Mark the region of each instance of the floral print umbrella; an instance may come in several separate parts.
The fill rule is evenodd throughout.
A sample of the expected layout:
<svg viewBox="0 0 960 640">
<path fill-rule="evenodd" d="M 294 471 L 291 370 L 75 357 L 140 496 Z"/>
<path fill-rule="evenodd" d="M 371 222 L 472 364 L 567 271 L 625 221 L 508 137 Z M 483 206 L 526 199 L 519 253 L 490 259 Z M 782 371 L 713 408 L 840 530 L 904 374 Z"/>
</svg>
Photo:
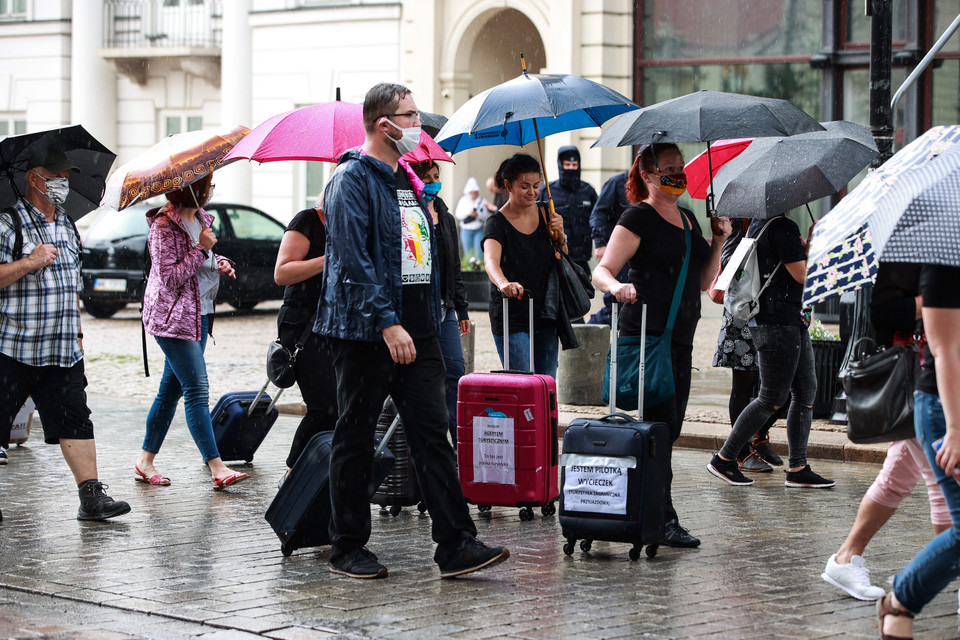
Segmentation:
<svg viewBox="0 0 960 640">
<path fill-rule="evenodd" d="M 954 233 L 952 229 L 960 226 L 957 208 L 960 195 L 955 187 L 960 166 L 960 125 L 934 127 L 902 149 L 880 167 L 871 173 L 815 226 L 807 264 L 804 304 L 814 304 L 832 296 L 857 289 L 874 281 L 878 260 L 951 264 L 955 259 L 960 267 L 960 247 L 957 242 L 960 232 Z"/>
</svg>

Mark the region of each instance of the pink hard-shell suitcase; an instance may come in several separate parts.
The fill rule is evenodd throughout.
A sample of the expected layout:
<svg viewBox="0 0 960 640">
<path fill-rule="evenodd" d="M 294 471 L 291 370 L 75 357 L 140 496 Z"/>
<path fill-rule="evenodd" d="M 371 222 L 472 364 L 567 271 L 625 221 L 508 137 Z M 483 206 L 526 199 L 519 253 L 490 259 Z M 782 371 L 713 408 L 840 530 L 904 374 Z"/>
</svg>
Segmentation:
<svg viewBox="0 0 960 640">
<path fill-rule="evenodd" d="M 457 431 L 457 446 L 459 477 L 464 496 L 481 511 L 487 511 L 493 506 L 521 507 L 520 520 L 533 519 L 533 507 L 539 506 L 543 515 L 553 515 L 556 511 L 555 502 L 559 496 L 558 469 L 558 415 L 555 380 L 552 376 L 509 370 L 508 348 L 503 362 L 506 370 L 487 373 L 471 373 L 461 378 L 458 386 Z M 532 300 L 531 299 L 530 362 L 533 362 Z M 509 343 L 509 328 L 505 325 L 504 342 Z M 504 297 L 504 319 L 507 326 L 507 305 Z"/>
</svg>

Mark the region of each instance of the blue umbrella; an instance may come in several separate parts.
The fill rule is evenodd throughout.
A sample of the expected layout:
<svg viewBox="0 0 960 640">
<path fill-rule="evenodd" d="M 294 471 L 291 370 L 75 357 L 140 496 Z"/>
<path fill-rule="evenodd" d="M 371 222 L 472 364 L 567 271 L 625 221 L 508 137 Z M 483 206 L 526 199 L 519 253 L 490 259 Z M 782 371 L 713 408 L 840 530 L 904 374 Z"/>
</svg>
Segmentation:
<svg viewBox="0 0 960 640">
<path fill-rule="evenodd" d="M 640 107 L 614 90 L 576 75 L 527 74 L 525 59 L 521 53 L 522 75 L 511 80 L 486 90 L 470 99 L 453 114 L 436 136 L 436 142 L 452 154 L 475 147 L 498 145 L 514 145 L 521 146 L 533 141 L 537 142 L 541 165 L 546 170 L 540 138 L 551 134 L 599 125 L 615 116 Z M 545 179 L 550 213 L 555 213 L 549 181 Z"/>
<path fill-rule="evenodd" d="M 869 175 L 817 224 L 811 241 L 804 297 L 805 304 L 812 304 L 871 283 L 875 276 L 877 260 L 940 264 L 960 266 L 960 125 L 934 127 L 902 149 L 889 160 Z"/>
</svg>

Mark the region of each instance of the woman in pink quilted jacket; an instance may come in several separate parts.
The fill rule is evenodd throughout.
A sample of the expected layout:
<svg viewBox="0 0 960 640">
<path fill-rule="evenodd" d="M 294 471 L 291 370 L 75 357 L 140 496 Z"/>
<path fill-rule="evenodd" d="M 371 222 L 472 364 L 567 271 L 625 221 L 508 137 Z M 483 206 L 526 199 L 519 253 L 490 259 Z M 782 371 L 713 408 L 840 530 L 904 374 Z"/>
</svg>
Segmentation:
<svg viewBox="0 0 960 640">
<path fill-rule="evenodd" d="M 201 208 L 211 197 L 213 186 L 209 175 L 180 190 L 166 194 L 168 202 L 161 208 L 147 211 L 150 228 L 147 245 L 152 262 L 144 296 L 143 321 L 146 332 L 154 336 L 165 356 L 164 368 L 157 395 L 147 417 L 145 439 L 135 467 L 136 480 L 155 485 L 170 485 L 170 479 L 158 472 L 154 462 L 175 414 L 180 398 L 184 397 L 186 421 L 191 434 L 211 472 L 214 489 L 221 489 L 248 477 L 246 473 L 232 471 L 223 463 L 217 448 L 210 416 L 208 383 L 203 353 L 212 320 L 220 275 L 236 277 L 232 262 L 211 252 L 217 240 L 210 226 L 214 217 Z"/>
</svg>

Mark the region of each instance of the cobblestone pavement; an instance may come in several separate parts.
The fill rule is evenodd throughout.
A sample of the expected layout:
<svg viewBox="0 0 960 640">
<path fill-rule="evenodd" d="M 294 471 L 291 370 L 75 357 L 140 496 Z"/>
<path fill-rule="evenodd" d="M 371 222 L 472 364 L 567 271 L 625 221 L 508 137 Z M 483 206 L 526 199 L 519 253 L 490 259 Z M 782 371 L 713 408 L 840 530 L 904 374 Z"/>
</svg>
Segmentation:
<svg viewBox="0 0 960 640">
<path fill-rule="evenodd" d="M 754 487 L 732 488 L 706 474 L 707 451 L 677 450 L 674 495 L 684 524 L 704 541 L 698 550 L 661 549 L 654 559 L 628 560 L 628 545 L 596 542 L 590 552 L 564 556 L 556 517 L 539 517 L 521 523 L 516 509 L 496 508 L 488 514 L 473 512 L 483 541 L 510 547 L 511 560 L 493 569 L 454 581 L 440 581 L 432 557 L 429 518 L 407 508 L 396 518 L 375 511 L 371 546 L 392 572 L 386 581 L 356 581 L 329 574 L 325 549 L 304 549 L 287 558 L 262 515 L 274 494 L 297 418 L 282 415 L 249 468 L 251 480 L 215 493 L 179 413 L 157 462 L 160 470 L 173 479 L 172 487 L 153 487 L 133 482 L 132 466 L 140 443 L 147 400 L 92 395 L 91 400 L 97 431 L 101 478 L 110 485 L 109 494 L 132 503 L 132 513 L 107 523 L 76 521 L 77 493 L 57 448 L 41 444 L 36 433 L 25 446 L 12 449 L 10 465 L 0 468 L 0 637 L 113 638 L 243 638 L 257 635 L 274 638 L 634 638 L 876 638 L 873 605 L 841 596 L 818 577 L 828 556 L 837 549 L 854 517 L 859 499 L 877 471 L 876 465 L 814 461 L 814 468 L 838 482 L 833 490 L 787 490 L 779 472 L 758 479 Z M 926 501 L 922 491 L 906 502 L 868 548 L 867 559 L 875 584 L 884 585 L 930 537 Z M 951 585 L 918 619 L 918 638 L 956 638 L 957 585 Z"/>
</svg>

